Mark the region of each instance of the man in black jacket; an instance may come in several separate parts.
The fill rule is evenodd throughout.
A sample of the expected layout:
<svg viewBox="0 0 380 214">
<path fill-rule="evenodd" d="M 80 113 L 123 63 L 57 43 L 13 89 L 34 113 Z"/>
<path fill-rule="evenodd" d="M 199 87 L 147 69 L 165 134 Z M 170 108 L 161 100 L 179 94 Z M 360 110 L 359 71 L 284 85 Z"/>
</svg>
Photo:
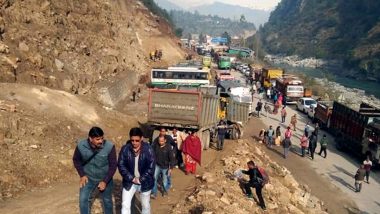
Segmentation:
<svg viewBox="0 0 380 214">
<path fill-rule="evenodd" d="M 315 130 L 310 137 L 309 142 L 309 151 L 312 159 L 314 159 L 314 155 L 317 145 L 317 134 Z"/>
<path fill-rule="evenodd" d="M 130 141 L 121 148 L 118 163 L 118 168 L 123 180 L 122 182 L 123 186 L 122 197 L 122 208 L 121 213 L 125 214 L 127 213 L 131 213 L 131 201 L 136 191 L 140 192 L 140 199 L 142 207 L 142 213 L 146 214 L 150 213 L 150 194 L 154 184 L 155 157 L 151 146 L 147 143 L 143 142 L 143 134 L 140 128 L 132 128 L 129 133 L 130 137 Z"/>
<path fill-rule="evenodd" d="M 160 175 L 162 176 L 163 184 L 163 195 L 167 195 L 168 186 L 167 179 L 171 174 L 172 169 L 176 164 L 176 160 L 174 155 L 173 154 L 173 150 L 170 145 L 166 142 L 165 136 L 161 136 L 159 137 L 158 138 L 158 143 L 152 146 L 156 159 L 155 173 L 154 174 L 155 181 L 151 196 L 152 198 L 156 198 L 157 194 L 157 185 L 158 179 Z"/>
<path fill-rule="evenodd" d="M 175 160 L 177 157 L 177 149 L 178 151 L 177 145 L 174 140 L 169 134 L 168 136 L 167 129 L 164 127 L 162 127 L 158 130 L 160 130 L 159 136 L 155 138 L 152 144 L 152 146 L 153 146 L 159 143 L 158 141 L 159 137 L 163 136 L 165 139 L 167 144 L 170 145 L 171 145 L 171 149 L 173 150 L 172 155 L 174 155 Z M 167 175 L 167 190 L 168 190 L 172 187 L 171 176 L 172 175 Z"/>
<path fill-rule="evenodd" d="M 262 194 L 262 189 L 264 185 L 264 180 L 262 175 L 257 167 L 253 161 L 249 161 L 247 164 L 248 168 L 248 170 L 242 170 L 242 173 L 249 175 L 250 179 L 248 183 L 245 184 L 245 191 L 248 198 L 253 198 L 253 193 L 252 195 L 251 187 L 255 188 L 256 190 L 256 194 L 259 200 L 260 206 L 263 210 L 266 210 L 266 208 L 264 200 Z"/>
</svg>

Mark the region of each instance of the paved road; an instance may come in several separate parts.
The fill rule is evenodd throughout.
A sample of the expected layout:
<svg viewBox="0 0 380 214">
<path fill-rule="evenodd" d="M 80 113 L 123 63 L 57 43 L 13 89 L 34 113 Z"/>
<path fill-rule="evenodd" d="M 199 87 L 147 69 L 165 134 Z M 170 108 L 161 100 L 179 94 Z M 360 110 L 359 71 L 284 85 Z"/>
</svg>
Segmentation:
<svg viewBox="0 0 380 214">
<path fill-rule="evenodd" d="M 380 214 L 380 201 L 379 197 L 380 193 L 380 172 L 371 172 L 370 184 L 364 183 L 360 193 L 356 193 L 354 190 L 354 179 L 353 177 L 359 165 L 359 161 L 350 156 L 335 149 L 335 143 L 333 138 L 330 134 L 320 130 L 319 140 L 323 134 L 326 134 L 330 143 L 328 147 L 328 157 L 325 159 L 317 155 L 313 162 L 310 158 L 305 158 L 305 161 L 309 163 L 315 171 L 337 187 L 344 193 L 354 201 L 362 212 L 360 213 Z M 280 124 L 280 115 L 269 115 L 268 117 L 262 116 L 261 120 L 268 128 L 270 124 L 275 128 L 280 125 L 282 128 L 282 133 L 284 133 L 284 129 L 287 124 L 290 124 L 290 117 L 296 113 L 298 120 L 296 133 L 292 140 L 294 146 L 296 151 L 300 152 L 299 142 L 306 123 L 310 121 L 307 115 L 295 110 L 295 106 L 291 106 L 287 108 L 287 116 L 285 125 Z M 243 76 L 237 72 L 232 72 L 234 76 L 244 82 Z M 258 100 L 257 94 L 254 99 L 254 108 Z M 319 144 L 316 151 L 319 152 Z M 297 155 L 293 153 L 290 155 Z"/>
</svg>

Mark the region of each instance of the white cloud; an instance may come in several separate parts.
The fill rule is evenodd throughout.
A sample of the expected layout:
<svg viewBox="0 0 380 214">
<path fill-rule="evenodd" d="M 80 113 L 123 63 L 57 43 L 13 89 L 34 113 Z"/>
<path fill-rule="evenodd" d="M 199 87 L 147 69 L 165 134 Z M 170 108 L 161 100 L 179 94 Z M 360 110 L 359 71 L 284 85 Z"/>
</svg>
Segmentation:
<svg viewBox="0 0 380 214">
<path fill-rule="evenodd" d="M 176 4 L 186 8 L 190 7 L 197 6 L 204 4 L 210 4 L 217 1 L 229 4 L 239 5 L 252 8 L 259 9 L 271 10 L 272 9 L 281 1 L 279 0 L 169 0 L 172 2 Z"/>
</svg>

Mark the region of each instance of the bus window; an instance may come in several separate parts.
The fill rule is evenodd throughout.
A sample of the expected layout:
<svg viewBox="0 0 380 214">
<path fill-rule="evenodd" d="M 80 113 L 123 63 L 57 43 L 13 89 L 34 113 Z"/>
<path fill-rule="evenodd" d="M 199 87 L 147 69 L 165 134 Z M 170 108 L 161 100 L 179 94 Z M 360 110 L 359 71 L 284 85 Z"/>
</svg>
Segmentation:
<svg viewBox="0 0 380 214">
<path fill-rule="evenodd" d="M 178 72 L 173 72 L 172 78 L 175 79 L 180 79 L 180 73 Z"/>
</svg>

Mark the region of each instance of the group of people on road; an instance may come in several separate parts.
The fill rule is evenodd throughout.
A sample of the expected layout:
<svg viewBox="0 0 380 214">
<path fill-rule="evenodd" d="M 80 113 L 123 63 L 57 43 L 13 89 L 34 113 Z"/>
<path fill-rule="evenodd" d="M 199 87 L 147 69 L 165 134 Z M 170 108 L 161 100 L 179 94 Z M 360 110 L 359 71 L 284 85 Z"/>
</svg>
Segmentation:
<svg viewBox="0 0 380 214">
<path fill-rule="evenodd" d="M 158 50 L 157 48 L 155 51 L 151 51 L 149 54 L 150 56 L 150 60 L 155 61 L 159 61 L 161 60 L 163 55 L 163 51 L 160 49 Z"/>
<path fill-rule="evenodd" d="M 102 129 L 98 127 L 92 127 L 89 132 L 88 138 L 79 141 L 76 147 L 73 157 L 74 165 L 80 177 L 80 185 L 79 205 L 81 214 L 86 214 L 90 213 L 93 192 L 97 189 L 102 200 L 103 210 L 105 214 L 113 213 L 113 204 L 112 199 L 113 185 L 113 177 L 117 169 L 122 177 L 122 200 L 121 213 L 126 214 L 131 213 L 132 199 L 136 192 L 139 192 L 143 214 L 150 214 L 150 198 L 156 199 L 159 186 L 161 186 L 162 194 L 165 197 L 172 185 L 171 177 L 173 168 L 182 168 L 186 174 L 196 172 L 196 164 L 201 164 L 201 142 L 198 136 L 195 135 L 194 131 L 189 131 L 187 136 L 182 132 L 174 128 L 169 136 L 165 128 L 160 128 L 160 134 L 151 144 L 143 141 L 143 131 L 139 128 L 131 128 L 129 134 L 129 140 L 123 145 L 117 159 L 115 146 L 111 141 L 104 139 L 104 133 Z"/>
</svg>

